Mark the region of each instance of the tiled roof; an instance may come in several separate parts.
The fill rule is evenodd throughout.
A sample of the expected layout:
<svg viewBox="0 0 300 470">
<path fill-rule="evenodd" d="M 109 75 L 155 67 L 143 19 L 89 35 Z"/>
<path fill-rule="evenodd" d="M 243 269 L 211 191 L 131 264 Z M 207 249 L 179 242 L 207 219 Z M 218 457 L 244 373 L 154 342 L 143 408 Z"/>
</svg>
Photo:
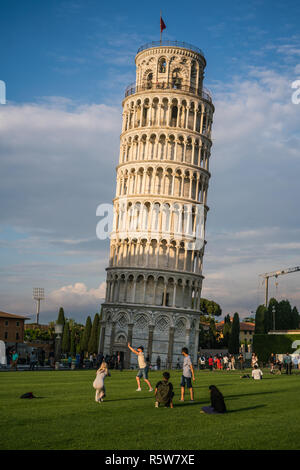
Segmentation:
<svg viewBox="0 0 300 470">
<path fill-rule="evenodd" d="M 240 321 L 240 331 L 254 331 L 255 329 L 255 323 L 251 322 L 246 322 Z M 216 329 L 218 330 L 222 330 L 224 326 L 224 320 L 216 324 Z M 232 318 L 231 321 L 232 323 Z"/>
<path fill-rule="evenodd" d="M 31 318 L 29 317 L 24 316 L 13 314 L 12 314 L 0 311 L 0 318 L 4 318 L 19 319 L 25 320 Z"/>
</svg>

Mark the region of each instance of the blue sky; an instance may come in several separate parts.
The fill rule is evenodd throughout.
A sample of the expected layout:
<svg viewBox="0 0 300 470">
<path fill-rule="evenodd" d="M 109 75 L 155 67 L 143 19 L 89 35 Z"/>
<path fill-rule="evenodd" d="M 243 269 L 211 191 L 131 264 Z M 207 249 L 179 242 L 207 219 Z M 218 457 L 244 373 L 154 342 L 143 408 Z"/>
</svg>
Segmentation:
<svg viewBox="0 0 300 470">
<path fill-rule="evenodd" d="M 45 287 L 47 299 L 43 305 L 45 321 L 55 318 L 57 308 L 63 303 L 68 315 L 79 319 L 98 310 L 103 295 L 108 249 L 108 241 L 100 242 L 95 236 L 97 204 L 112 201 L 115 189 L 115 167 L 117 163 L 121 117 L 121 104 L 126 86 L 135 80 L 134 57 L 139 46 L 159 38 L 159 9 L 168 28 L 163 33 L 165 39 L 185 41 L 201 48 L 207 60 L 205 84 L 212 92 L 216 109 L 213 127 L 212 174 L 208 196 L 210 209 L 207 227 L 207 248 L 204 263 L 204 295 L 219 302 L 225 313 L 238 311 L 245 316 L 264 299 L 257 274 L 300 264 L 299 177 L 300 163 L 299 148 L 300 106 L 291 102 L 291 83 L 300 78 L 299 1 L 260 1 L 170 2 L 126 2 L 31 0 L 0 0 L 1 61 L 0 79 L 7 83 L 7 105 L 0 105 L 0 300 L 0 310 L 33 314 L 32 286 Z M 271 284 L 271 293 L 280 299 L 288 296 L 300 310 L 299 273 L 281 277 L 277 290 Z"/>
</svg>

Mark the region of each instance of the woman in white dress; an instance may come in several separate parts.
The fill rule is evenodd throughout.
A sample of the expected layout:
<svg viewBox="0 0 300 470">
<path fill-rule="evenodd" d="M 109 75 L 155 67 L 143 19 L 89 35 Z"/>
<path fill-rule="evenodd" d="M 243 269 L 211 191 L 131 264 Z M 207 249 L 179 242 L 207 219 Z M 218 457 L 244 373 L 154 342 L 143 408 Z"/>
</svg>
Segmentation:
<svg viewBox="0 0 300 470">
<path fill-rule="evenodd" d="M 99 403 L 105 401 L 103 400 L 106 395 L 106 391 L 104 383 L 106 376 L 110 375 L 109 372 L 107 364 L 104 360 L 98 370 L 97 369 L 96 377 L 93 383 L 93 387 L 94 387 L 96 391 L 95 396 L 95 401 Z"/>
</svg>

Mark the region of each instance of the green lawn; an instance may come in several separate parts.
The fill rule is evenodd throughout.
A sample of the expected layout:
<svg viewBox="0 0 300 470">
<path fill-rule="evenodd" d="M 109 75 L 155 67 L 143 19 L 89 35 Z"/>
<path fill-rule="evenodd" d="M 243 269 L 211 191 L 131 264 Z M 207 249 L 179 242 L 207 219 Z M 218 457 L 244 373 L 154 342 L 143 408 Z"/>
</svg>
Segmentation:
<svg viewBox="0 0 300 470">
<path fill-rule="evenodd" d="M 174 409 L 155 408 L 153 393 L 149 393 L 143 383 L 143 392 L 136 392 L 135 371 L 111 371 L 111 377 L 106 378 L 107 398 L 101 405 L 95 402 L 92 384 L 96 371 L 69 371 L 37 372 L 16 372 L 0 373 L 0 449 L 147 449 L 151 450 L 168 449 L 300 449 L 300 376 L 295 373 L 291 376 L 272 376 L 265 369 L 263 381 L 240 380 L 240 372 L 209 371 L 196 371 L 195 394 L 195 403 L 190 403 L 187 395 L 184 403 L 179 402 L 180 372 L 172 372 L 171 377 L 175 390 Z M 208 387 L 211 383 L 217 385 L 224 395 L 228 410 L 226 415 L 205 415 L 200 413 L 201 406 L 209 404 L 209 394 Z M 19 399 L 20 395 L 31 390 L 35 395 L 43 398 L 31 400 Z M 161 376 L 161 372 L 150 372 L 150 379 L 153 387 Z"/>
</svg>

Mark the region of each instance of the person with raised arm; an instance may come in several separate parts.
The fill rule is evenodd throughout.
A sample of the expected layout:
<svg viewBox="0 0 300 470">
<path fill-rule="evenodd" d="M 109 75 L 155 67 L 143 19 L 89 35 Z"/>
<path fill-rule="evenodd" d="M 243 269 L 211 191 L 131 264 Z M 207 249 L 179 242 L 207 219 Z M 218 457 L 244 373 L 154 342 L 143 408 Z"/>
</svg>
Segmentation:
<svg viewBox="0 0 300 470">
<path fill-rule="evenodd" d="M 132 352 L 138 356 L 138 364 L 139 368 L 138 373 L 136 377 L 138 387 L 136 391 L 141 391 L 141 387 L 140 380 L 143 376 L 145 382 L 149 387 L 149 392 L 153 392 L 153 389 L 149 380 L 148 379 L 148 368 L 144 355 L 144 350 L 143 346 L 138 347 L 137 350 L 131 347 L 130 343 L 128 343 L 128 347 Z"/>
</svg>

